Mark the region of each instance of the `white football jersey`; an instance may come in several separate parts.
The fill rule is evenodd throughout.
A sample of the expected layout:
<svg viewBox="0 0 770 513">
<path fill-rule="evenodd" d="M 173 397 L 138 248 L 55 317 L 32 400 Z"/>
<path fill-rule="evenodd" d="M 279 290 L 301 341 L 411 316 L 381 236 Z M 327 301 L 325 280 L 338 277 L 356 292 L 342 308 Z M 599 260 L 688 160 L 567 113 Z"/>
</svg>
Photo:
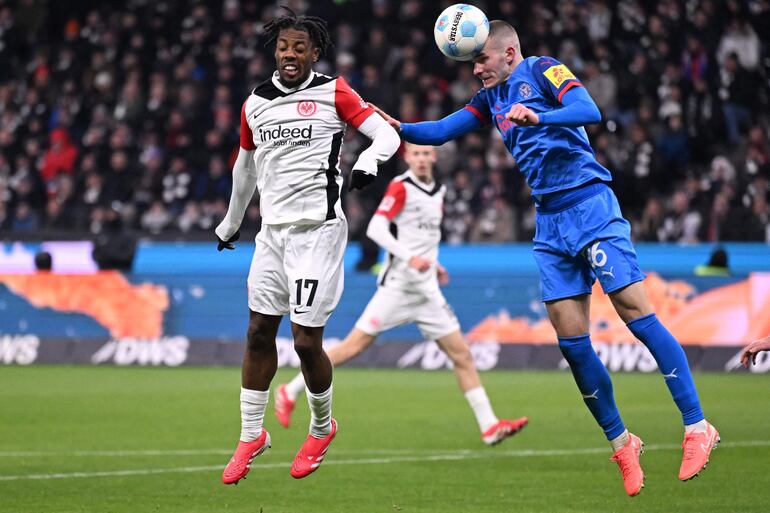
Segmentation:
<svg viewBox="0 0 770 513">
<path fill-rule="evenodd" d="M 438 261 L 439 246 L 441 239 L 441 225 L 443 214 L 443 203 L 447 188 L 436 181 L 428 185 L 420 180 L 409 170 L 391 181 L 375 215 L 385 215 L 391 222 L 391 233 L 412 255 L 424 257 L 433 261 Z M 431 291 L 439 288 L 435 266 L 423 273 L 409 267 L 408 262 L 388 253 L 386 261 L 379 275 L 378 284 L 390 288 Z"/>
<path fill-rule="evenodd" d="M 258 176 L 257 185 L 260 196 L 260 209 L 264 224 L 305 223 L 319 223 L 336 218 L 344 218 L 340 202 L 342 180 L 339 167 L 339 159 L 344 133 L 348 124 L 357 127 L 374 112 L 346 82 L 342 77 L 330 77 L 314 72 L 298 87 L 290 89 L 280 84 L 277 70 L 272 78 L 257 86 L 243 104 L 241 116 L 241 148 L 253 151 Z"/>
</svg>

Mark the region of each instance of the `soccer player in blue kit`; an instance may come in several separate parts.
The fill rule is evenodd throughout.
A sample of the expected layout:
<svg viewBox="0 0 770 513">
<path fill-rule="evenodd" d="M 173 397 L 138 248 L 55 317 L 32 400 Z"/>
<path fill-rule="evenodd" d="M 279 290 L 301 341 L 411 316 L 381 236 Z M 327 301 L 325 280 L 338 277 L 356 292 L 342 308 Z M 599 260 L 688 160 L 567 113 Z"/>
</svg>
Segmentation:
<svg viewBox="0 0 770 513">
<path fill-rule="evenodd" d="M 615 309 L 632 333 L 644 343 L 656 360 L 685 424 L 683 456 L 678 478 L 685 481 L 698 475 L 708 462 L 709 455 L 720 439 L 717 430 L 705 420 L 686 356 L 680 344 L 658 320 L 649 303 L 630 236 L 630 225 L 622 216 L 617 200 L 607 183 L 611 181 L 611 173 L 597 162 L 583 125 L 600 122 L 601 114 L 589 94 L 567 67 L 551 57 L 522 57 L 518 34 L 510 24 L 500 20 L 490 22 L 490 34 L 481 53 L 474 60 L 474 73 L 484 85 L 463 109 L 435 122 L 402 123 L 379 110 L 380 114 L 399 131 L 402 139 L 415 144 L 437 145 L 493 122 L 532 190 L 537 212 L 533 252 L 540 271 L 541 296 L 558 337 L 559 346 L 587 406 L 615 450 L 611 460 L 618 463 L 627 493 L 634 497 L 644 485 L 644 474 L 638 462 L 644 443 L 625 428 L 615 403 L 610 375 L 591 346 L 589 331 L 590 292 L 596 278 L 610 297 Z"/>
</svg>

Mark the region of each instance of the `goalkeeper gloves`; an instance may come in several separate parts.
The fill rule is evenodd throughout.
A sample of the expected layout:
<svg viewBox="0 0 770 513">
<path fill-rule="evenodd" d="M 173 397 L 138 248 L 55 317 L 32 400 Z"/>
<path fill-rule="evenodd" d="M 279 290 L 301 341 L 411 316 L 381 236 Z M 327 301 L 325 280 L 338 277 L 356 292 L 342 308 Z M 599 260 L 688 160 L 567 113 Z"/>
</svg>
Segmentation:
<svg viewBox="0 0 770 513">
<path fill-rule="evenodd" d="M 217 236 L 217 242 L 218 240 L 217 249 L 220 253 L 223 249 L 227 249 L 231 250 L 235 249 L 234 242 L 240 238 L 240 232 L 238 229 L 228 240 L 223 240 Z"/>
<path fill-rule="evenodd" d="M 354 169 L 351 174 L 349 186 L 349 190 L 363 189 L 371 185 L 375 181 L 376 175 L 370 174 L 362 170 L 358 170 Z"/>
</svg>

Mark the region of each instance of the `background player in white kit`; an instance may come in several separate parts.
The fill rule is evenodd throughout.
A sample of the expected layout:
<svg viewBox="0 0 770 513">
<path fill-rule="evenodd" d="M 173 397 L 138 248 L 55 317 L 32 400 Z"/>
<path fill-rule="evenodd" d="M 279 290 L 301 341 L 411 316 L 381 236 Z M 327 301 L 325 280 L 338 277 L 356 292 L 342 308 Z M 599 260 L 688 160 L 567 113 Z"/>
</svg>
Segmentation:
<svg viewBox="0 0 770 513">
<path fill-rule="evenodd" d="M 343 78 L 333 78 L 313 72 L 312 67 L 330 43 L 325 21 L 315 17 L 294 15 L 291 11 L 264 25 L 269 44 L 276 40 L 276 72 L 247 98 L 242 107 L 240 150 L 233 171 L 233 189 L 226 217 L 216 229 L 219 250 L 233 249 L 246 208 L 258 186 L 263 219 L 248 279 L 249 325 L 242 369 L 241 408 L 242 425 L 239 445 L 221 477 L 225 484 L 235 484 L 247 474 L 254 458 L 270 447 L 270 435 L 261 427 L 271 382 L 277 367 L 275 339 L 282 316 L 289 313 L 294 341 L 306 381 L 311 414 L 310 433 L 294 459 L 290 475 L 299 479 L 317 470 L 338 428 L 331 416 L 332 367 L 322 347 L 323 330 L 343 291 L 343 256 L 347 240 L 347 224 L 340 205 L 341 178 L 338 163 L 345 127 L 351 124 L 373 141 L 353 166 L 350 189 L 364 187 L 373 181 L 379 164 L 389 159 L 401 144 L 397 133 L 350 88 Z"/>
<path fill-rule="evenodd" d="M 436 158 L 435 149 L 431 146 L 423 146 L 406 143 L 404 158 L 410 169 L 392 180 L 367 230 L 367 235 L 389 253 L 378 279 L 378 289 L 353 329 L 343 342 L 329 349 L 327 353 L 333 365 L 340 365 L 352 359 L 373 343 L 379 333 L 404 324 L 415 322 L 426 339 L 435 340 L 451 359 L 458 382 L 476 417 L 483 441 L 491 446 L 521 430 L 528 422 L 526 416 L 515 420 L 498 419 L 495 415 L 475 367 L 469 347 L 462 335 L 458 320 L 438 287 L 448 281 L 448 273 L 438 262 L 438 249 L 441 238 L 441 226 L 445 188 L 433 178 L 433 168 Z M 276 388 L 275 411 L 279 421 L 284 427 L 288 427 L 297 397 L 305 388 L 305 378 L 299 373 L 292 381 Z M 391 225 L 396 227 L 396 236 L 391 234 Z"/>
</svg>

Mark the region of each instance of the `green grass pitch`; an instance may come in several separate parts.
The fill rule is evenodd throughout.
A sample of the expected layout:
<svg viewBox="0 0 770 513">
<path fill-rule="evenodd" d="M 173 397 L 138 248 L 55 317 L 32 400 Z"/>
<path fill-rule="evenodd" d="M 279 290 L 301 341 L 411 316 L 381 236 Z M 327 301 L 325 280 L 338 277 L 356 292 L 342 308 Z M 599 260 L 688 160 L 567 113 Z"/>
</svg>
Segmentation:
<svg viewBox="0 0 770 513">
<path fill-rule="evenodd" d="M 606 440 L 587 412 L 567 372 L 491 372 L 481 375 L 498 416 L 528 415 L 532 422 L 522 433 L 491 449 L 483 445 L 471 413 L 450 372 L 387 371 L 338 369 L 335 373 L 334 413 L 341 430 L 320 470 L 300 482 L 289 477 L 289 465 L 307 431 L 307 407 L 300 403 L 293 428 L 284 431 L 269 410 L 265 421 L 274 447 L 257 460 L 248 478 L 237 486 L 223 486 L 220 473 L 238 439 L 238 368 L 143 369 L 139 368 L 40 367 L 0 367 L 0 512 L 291 512 L 514 512 L 531 511 L 642 512 L 769 511 L 770 492 L 770 375 L 695 374 L 705 411 L 721 432 L 722 442 L 702 476 L 686 484 L 677 480 L 682 432 L 679 417 L 660 375 L 614 374 L 615 392 L 625 423 L 646 442 L 648 450 L 642 457 L 648 485 L 637 498 L 626 497 Z M 279 371 L 275 384 L 290 378 L 290 371 Z"/>
</svg>

